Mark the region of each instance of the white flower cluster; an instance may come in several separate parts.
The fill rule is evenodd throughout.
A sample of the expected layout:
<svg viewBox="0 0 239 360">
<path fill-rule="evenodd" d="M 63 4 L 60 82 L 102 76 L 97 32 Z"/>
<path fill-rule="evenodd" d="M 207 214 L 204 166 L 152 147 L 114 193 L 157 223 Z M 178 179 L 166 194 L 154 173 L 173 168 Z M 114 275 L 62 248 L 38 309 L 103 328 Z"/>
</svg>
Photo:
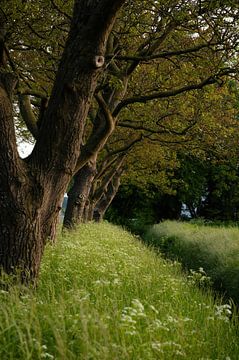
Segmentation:
<svg viewBox="0 0 239 360">
<path fill-rule="evenodd" d="M 129 335 L 134 335 L 137 333 L 136 326 L 138 320 L 146 317 L 144 306 L 138 299 L 133 299 L 130 307 L 126 307 L 123 309 L 121 318 L 122 326 L 126 331 L 125 333 Z"/>
<path fill-rule="evenodd" d="M 202 286 L 205 287 L 211 286 L 212 282 L 211 283 L 211 279 L 206 273 L 202 267 L 201 267 L 197 270 L 199 271 L 195 271 L 191 269 L 190 268 L 190 272 L 188 276 L 187 277 L 190 283 L 194 285 L 196 285 L 202 287 Z"/>
</svg>

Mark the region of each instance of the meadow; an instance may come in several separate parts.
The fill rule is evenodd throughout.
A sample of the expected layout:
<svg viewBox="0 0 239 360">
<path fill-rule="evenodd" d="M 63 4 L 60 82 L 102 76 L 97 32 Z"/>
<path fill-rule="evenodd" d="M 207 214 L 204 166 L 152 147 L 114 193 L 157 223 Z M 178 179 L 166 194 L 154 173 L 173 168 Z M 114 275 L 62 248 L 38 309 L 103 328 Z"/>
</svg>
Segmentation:
<svg viewBox="0 0 239 360">
<path fill-rule="evenodd" d="M 156 359 L 229 360 L 238 359 L 239 348 L 238 335 L 238 323 L 231 305 L 219 301 L 215 302 L 210 292 L 201 292 L 190 277 L 183 275 L 179 263 L 165 260 L 157 252 L 146 246 L 136 237 L 118 227 L 105 222 L 101 224 L 83 224 L 76 231 L 59 236 L 57 246 L 48 246 L 41 269 L 39 284 L 36 290 L 32 290 L 15 287 L 8 291 L 0 290 L 0 360 L 56 359 L 63 360 L 79 359 L 144 360 Z"/>
<path fill-rule="evenodd" d="M 160 249 L 161 252 L 173 260 L 177 260 L 181 262 L 183 266 L 192 273 L 201 269 L 201 275 L 210 277 L 213 287 L 228 298 L 232 298 L 239 305 L 239 228 L 235 226 L 221 226 L 205 225 L 194 223 L 171 221 L 164 221 L 162 223 L 152 226 L 145 235 L 146 242 Z"/>
</svg>

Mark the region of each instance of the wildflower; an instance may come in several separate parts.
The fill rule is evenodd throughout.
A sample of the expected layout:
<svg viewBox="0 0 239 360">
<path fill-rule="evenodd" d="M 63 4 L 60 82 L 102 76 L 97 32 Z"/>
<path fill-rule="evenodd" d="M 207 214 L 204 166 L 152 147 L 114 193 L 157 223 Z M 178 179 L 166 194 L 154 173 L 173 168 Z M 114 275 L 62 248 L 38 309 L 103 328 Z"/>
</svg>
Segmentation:
<svg viewBox="0 0 239 360">
<path fill-rule="evenodd" d="M 193 285 L 202 286 L 211 286 L 211 278 L 206 275 L 206 273 L 202 267 L 200 267 L 198 271 L 193 271 L 195 270 L 190 269 L 190 273 L 187 278 Z"/>
<path fill-rule="evenodd" d="M 164 353 L 163 352 L 162 346 L 160 342 L 153 342 L 151 345 L 152 349 L 158 352 Z"/>
<path fill-rule="evenodd" d="M 157 314 L 159 313 L 157 309 L 152 305 L 149 306 L 151 310 Z"/>
<path fill-rule="evenodd" d="M 192 319 L 187 317 L 186 317 L 184 318 L 183 319 L 184 322 L 192 321 Z"/>
<path fill-rule="evenodd" d="M 215 315 L 217 318 L 226 322 L 228 322 L 231 314 L 232 314 L 231 307 L 232 306 L 228 304 L 225 304 L 221 305 L 217 305 L 215 306 L 216 312 L 215 310 Z"/>
<path fill-rule="evenodd" d="M 144 305 L 137 299 L 133 299 L 132 301 L 132 305 L 137 311 L 139 316 L 139 314 L 141 314 L 146 315 L 142 313 L 144 313 Z"/>
<path fill-rule="evenodd" d="M 49 353 L 46 352 L 41 354 L 41 358 L 48 359 L 54 359 L 54 356 Z"/>
<path fill-rule="evenodd" d="M 168 315 L 167 317 L 167 321 L 170 323 L 178 323 L 178 320 L 177 319 L 172 317 L 173 316 Z"/>
<path fill-rule="evenodd" d="M 183 356 L 183 357 L 187 355 L 183 352 L 179 350 L 177 350 L 176 349 L 175 354 L 179 356 Z"/>
<path fill-rule="evenodd" d="M 163 323 L 158 319 L 155 319 L 150 326 L 150 327 L 152 330 L 157 329 L 161 329 L 166 331 L 170 331 L 170 329 Z"/>
</svg>

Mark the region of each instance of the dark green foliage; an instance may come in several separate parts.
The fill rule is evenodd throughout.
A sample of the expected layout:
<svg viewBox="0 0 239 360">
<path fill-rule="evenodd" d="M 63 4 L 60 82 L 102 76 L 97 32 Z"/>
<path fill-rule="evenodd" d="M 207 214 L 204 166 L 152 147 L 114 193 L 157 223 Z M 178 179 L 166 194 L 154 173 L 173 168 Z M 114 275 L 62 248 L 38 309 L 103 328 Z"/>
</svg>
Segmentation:
<svg viewBox="0 0 239 360">
<path fill-rule="evenodd" d="M 207 220 L 232 221 L 238 221 L 239 201 L 239 174 L 237 160 L 236 158 L 229 158 L 219 159 L 211 157 L 204 159 L 200 159 L 194 156 L 180 154 L 179 156 L 181 164 L 180 168 L 175 173 L 175 179 L 177 183 L 177 191 L 176 198 L 181 202 L 185 204 L 192 218 L 203 218 Z"/>
<path fill-rule="evenodd" d="M 148 226 L 160 221 L 163 219 L 178 219 L 180 216 L 182 203 L 173 195 L 163 194 L 155 187 L 151 186 L 149 191 L 144 191 L 140 188 L 134 185 L 127 185 L 121 187 L 112 203 L 110 208 L 106 214 L 106 218 L 113 223 L 125 226 L 135 233 L 142 234 Z"/>
</svg>

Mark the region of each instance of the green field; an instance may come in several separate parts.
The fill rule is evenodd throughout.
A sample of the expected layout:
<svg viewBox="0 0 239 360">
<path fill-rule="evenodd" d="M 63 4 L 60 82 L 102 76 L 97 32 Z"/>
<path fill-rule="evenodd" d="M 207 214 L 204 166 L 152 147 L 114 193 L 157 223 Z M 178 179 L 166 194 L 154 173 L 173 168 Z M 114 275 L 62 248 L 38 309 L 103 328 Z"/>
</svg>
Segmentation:
<svg viewBox="0 0 239 360">
<path fill-rule="evenodd" d="M 0 294 L 0 360 L 57 359 L 100 359 L 118 360 L 179 359 L 214 359 L 227 360 L 238 359 L 239 348 L 238 335 L 238 324 L 234 318 L 229 305 L 214 303 L 211 295 L 203 293 L 182 275 L 179 264 L 165 261 L 153 250 L 146 247 L 135 237 L 118 227 L 106 223 L 82 225 L 76 232 L 64 235 L 55 247 L 48 246 L 42 266 L 39 284 L 35 291 L 15 288 L 8 292 L 2 290 Z"/>
</svg>

